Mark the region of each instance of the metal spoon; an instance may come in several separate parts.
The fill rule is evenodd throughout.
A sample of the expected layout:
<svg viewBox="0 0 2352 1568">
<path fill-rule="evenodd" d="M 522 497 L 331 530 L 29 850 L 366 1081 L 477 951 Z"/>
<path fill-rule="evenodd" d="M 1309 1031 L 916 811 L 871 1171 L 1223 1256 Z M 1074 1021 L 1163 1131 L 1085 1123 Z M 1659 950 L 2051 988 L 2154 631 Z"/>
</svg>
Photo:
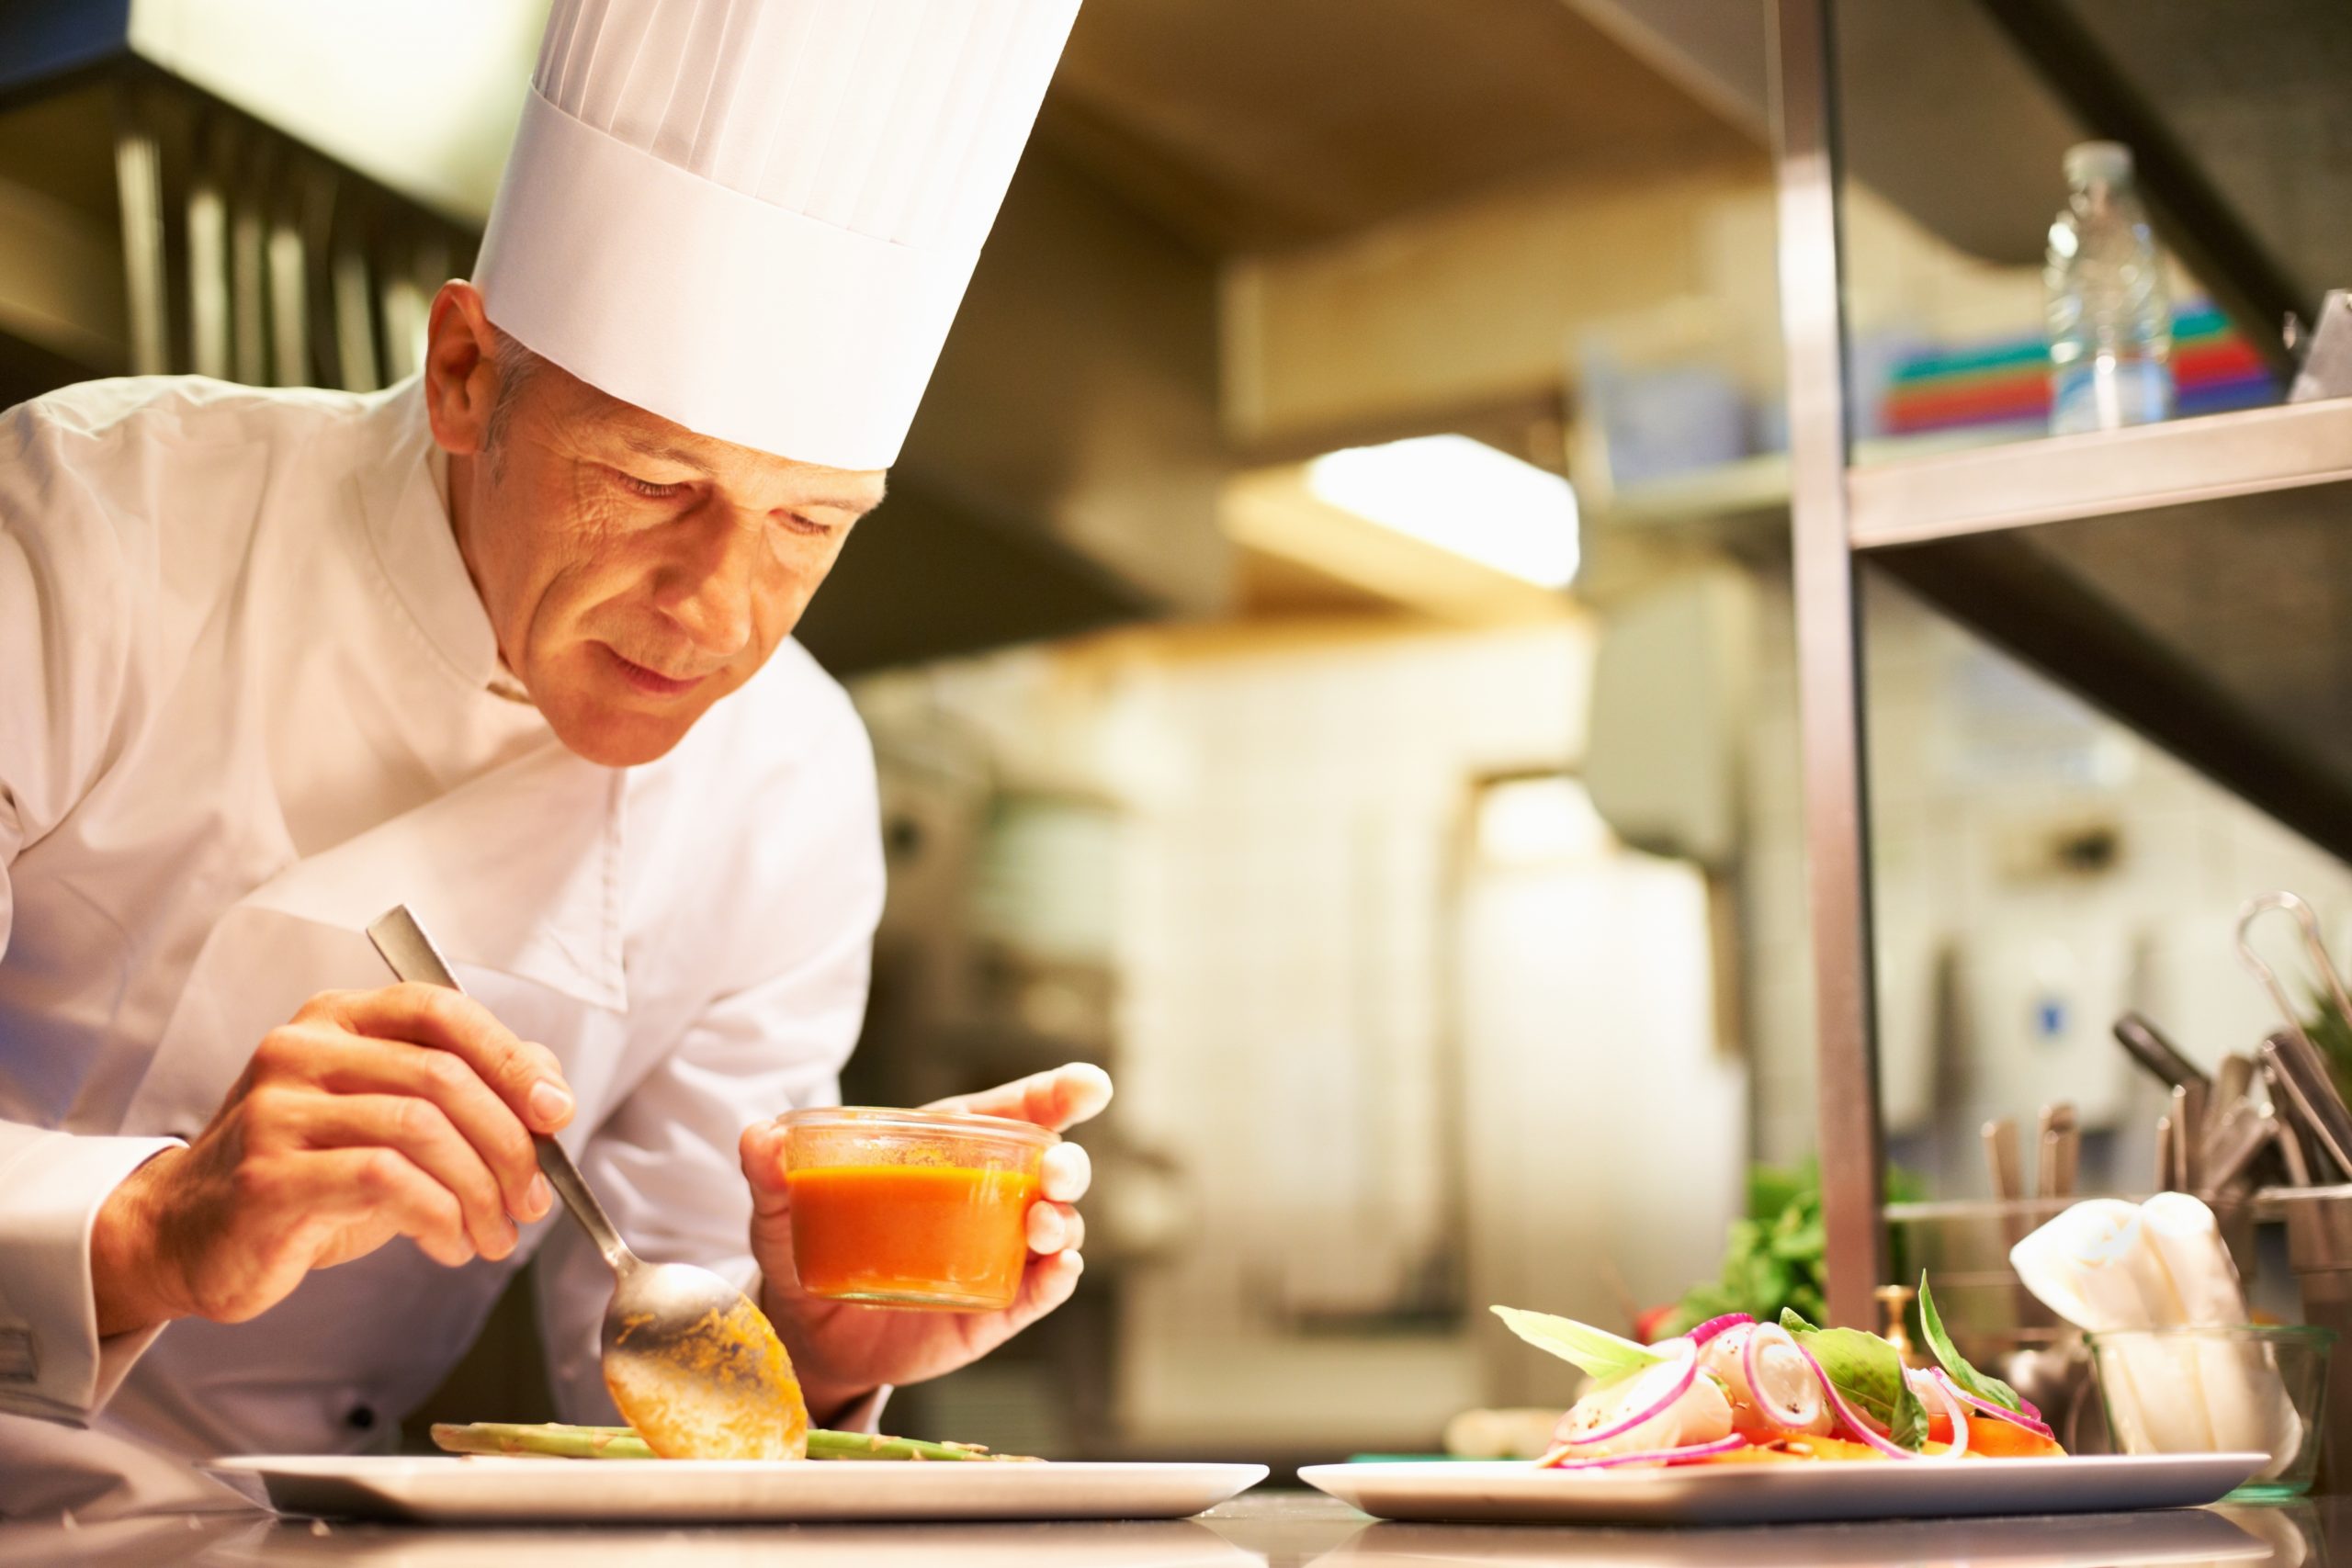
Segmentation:
<svg viewBox="0 0 2352 1568">
<path fill-rule="evenodd" d="M 539 1168 L 616 1272 L 617 1285 L 602 1324 L 602 1370 L 607 1386 L 624 1416 L 656 1453 L 666 1459 L 802 1459 L 806 1451 L 808 1420 L 804 1399 L 782 1344 L 759 1307 L 716 1273 L 686 1264 L 646 1264 L 621 1239 L 570 1156 L 551 1137 L 535 1135 Z M 405 906 L 399 906 L 367 929 L 370 940 L 400 979 L 461 989 L 435 948 Z"/>
</svg>

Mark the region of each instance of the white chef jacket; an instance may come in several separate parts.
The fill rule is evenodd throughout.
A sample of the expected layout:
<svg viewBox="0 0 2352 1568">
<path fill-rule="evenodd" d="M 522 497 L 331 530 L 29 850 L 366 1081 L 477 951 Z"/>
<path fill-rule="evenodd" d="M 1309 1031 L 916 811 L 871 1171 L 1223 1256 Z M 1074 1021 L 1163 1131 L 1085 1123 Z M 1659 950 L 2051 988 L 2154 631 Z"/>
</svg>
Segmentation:
<svg viewBox="0 0 2352 1568">
<path fill-rule="evenodd" d="M 366 397 L 153 377 L 79 385 L 0 414 L 0 1511 L 29 1462 L 119 1437 L 178 1455 L 366 1448 L 445 1376 L 525 1256 L 533 1256 L 555 1390 L 570 1418 L 612 1420 L 594 1351 L 610 1273 L 561 1212 L 527 1228 L 515 1258 L 445 1269 L 402 1241 L 309 1279 L 283 1303 L 243 1325 L 186 1320 L 152 1334 L 96 1338 L 86 1241 L 96 1207 L 136 1164 L 204 1126 L 264 1034 L 319 990 L 390 983 L 362 929 L 394 903 L 413 908 L 473 996 L 560 1058 L 580 1105 L 562 1140 L 636 1248 L 749 1280 L 749 1199 L 735 1150 L 745 1122 L 831 1099 L 860 1022 L 883 884 L 871 749 L 845 694 L 791 642 L 657 762 L 610 770 L 566 750 L 509 677 L 454 538 L 418 382 Z"/>
</svg>

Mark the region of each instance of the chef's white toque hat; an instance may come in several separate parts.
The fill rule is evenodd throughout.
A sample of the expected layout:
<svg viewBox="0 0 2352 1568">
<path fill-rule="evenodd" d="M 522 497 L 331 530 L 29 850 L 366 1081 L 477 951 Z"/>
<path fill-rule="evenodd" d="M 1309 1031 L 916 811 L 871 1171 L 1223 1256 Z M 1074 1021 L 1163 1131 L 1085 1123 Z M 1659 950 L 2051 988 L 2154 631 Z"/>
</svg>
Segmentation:
<svg viewBox="0 0 2352 1568">
<path fill-rule="evenodd" d="M 491 320 L 526 346 L 608 393 L 708 436 L 805 461 L 850 469 L 884 468 L 896 458 L 1073 22 L 1080 0 L 555 0 L 534 81 L 475 270 Z"/>
</svg>

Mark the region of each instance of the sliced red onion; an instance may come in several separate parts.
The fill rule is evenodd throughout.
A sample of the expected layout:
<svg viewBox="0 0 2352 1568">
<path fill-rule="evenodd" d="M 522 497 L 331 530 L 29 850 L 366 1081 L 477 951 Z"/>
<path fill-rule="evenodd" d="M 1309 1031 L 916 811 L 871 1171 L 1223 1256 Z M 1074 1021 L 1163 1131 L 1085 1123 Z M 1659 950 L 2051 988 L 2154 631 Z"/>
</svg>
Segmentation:
<svg viewBox="0 0 2352 1568">
<path fill-rule="evenodd" d="M 1943 1460 L 1959 1460 L 1967 1454 L 1971 1436 L 1965 1408 L 1954 1387 L 1938 1372 L 1905 1370 L 1906 1383 L 1917 1393 L 1931 1393 L 1944 1406 L 1952 1428 L 1952 1439 L 1946 1452 L 1935 1457 Z"/>
<path fill-rule="evenodd" d="M 1702 1323 L 1690 1331 L 1687 1337 L 1693 1345 L 1702 1347 L 1722 1333 L 1733 1327 L 1756 1323 L 1755 1317 L 1746 1313 L 1732 1313 L 1716 1316 Z"/>
<path fill-rule="evenodd" d="M 1762 1374 L 1760 1347 L 1785 1344 L 1792 1350 L 1804 1354 L 1788 1332 L 1776 1325 L 1758 1325 L 1751 1328 L 1742 1348 L 1742 1369 L 1751 1400 L 1777 1427 L 1799 1431 L 1811 1426 L 1820 1414 L 1819 1407 L 1803 1408 L 1791 1404 L 1779 1406 L 1771 1403 Z"/>
<path fill-rule="evenodd" d="M 1641 1463 L 1657 1463 L 1668 1465 L 1732 1451 L 1746 1446 L 1747 1440 L 1735 1433 L 1713 1441 L 1650 1451 L 1578 1459 L 1571 1457 L 1564 1447 L 1539 1461 L 1539 1467 L 1561 1470 L 1583 1470 L 1619 1467 Z"/>
<path fill-rule="evenodd" d="M 1632 1415 L 1621 1415 L 1611 1425 L 1563 1440 L 1555 1430 L 1555 1440 L 1578 1448 L 1607 1441 L 1662 1415 L 1689 1391 L 1697 1376 L 1698 1365 L 1696 1348 L 1686 1340 L 1669 1342 L 1680 1346 L 1673 1359 L 1634 1374 L 1638 1378 L 1646 1378 L 1679 1366 L 1672 1378 L 1668 1393 L 1642 1404 Z"/>
<path fill-rule="evenodd" d="M 1831 1407 L 1861 1441 L 1890 1458 L 1915 1461 L 1919 1455 L 1896 1444 L 1878 1431 L 1847 1403 L 1815 1357 L 1801 1342 L 1797 1348 L 1813 1371 Z"/>
<path fill-rule="evenodd" d="M 1963 1389 L 1943 1371 L 1939 1369 L 1930 1373 L 1944 1392 L 1969 1408 L 1985 1416 L 2012 1424 L 2047 1440 L 2055 1441 L 2054 1431 L 2035 1414 L 2030 1415 L 2009 1410 L 1995 1402 L 1984 1399 Z M 2020 1400 L 2029 1412 L 2033 1407 Z"/>
</svg>

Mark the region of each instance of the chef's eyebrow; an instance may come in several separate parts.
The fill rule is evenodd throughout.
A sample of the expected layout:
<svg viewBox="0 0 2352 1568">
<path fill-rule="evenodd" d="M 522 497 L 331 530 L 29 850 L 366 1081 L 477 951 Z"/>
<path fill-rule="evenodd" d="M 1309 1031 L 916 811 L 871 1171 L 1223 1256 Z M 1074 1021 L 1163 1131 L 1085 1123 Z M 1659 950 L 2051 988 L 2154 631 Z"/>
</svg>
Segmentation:
<svg viewBox="0 0 2352 1568">
<path fill-rule="evenodd" d="M 623 432 L 621 437 L 623 444 L 640 456 L 676 463 L 706 474 L 710 471 L 707 464 L 697 455 L 686 448 L 653 436 L 634 432 Z"/>
<path fill-rule="evenodd" d="M 705 477 L 709 477 L 712 471 L 707 464 L 692 450 L 654 435 L 625 430 L 621 434 L 623 444 L 640 456 L 673 462 L 692 468 Z M 844 495 L 811 499 L 804 503 L 805 507 L 840 511 L 862 516 L 879 504 L 882 496 Z"/>
</svg>

